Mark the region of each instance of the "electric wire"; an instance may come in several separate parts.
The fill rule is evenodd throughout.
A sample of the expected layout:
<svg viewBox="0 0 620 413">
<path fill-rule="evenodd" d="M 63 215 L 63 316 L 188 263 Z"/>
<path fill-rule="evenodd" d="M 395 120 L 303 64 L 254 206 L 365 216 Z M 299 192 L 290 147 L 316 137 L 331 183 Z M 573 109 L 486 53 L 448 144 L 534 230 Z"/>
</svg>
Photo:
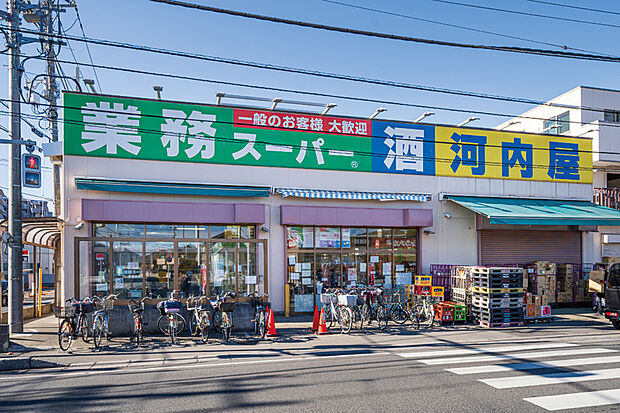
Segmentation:
<svg viewBox="0 0 620 413">
<path fill-rule="evenodd" d="M 549 118 L 522 115 L 471 109 L 462 109 L 450 107 L 420 104 L 386 100 L 333 94 L 292 89 L 279 87 L 275 87 L 238 82 L 227 81 L 191 76 L 122 67 L 96 64 L 95 67 L 105 70 L 119 71 L 121 72 L 192 81 L 255 89 L 304 95 L 381 104 L 439 110 L 461 113 L 485 115 L 499 117 L 517 118 L 522 119 L 547 121 Z M 591 111 L 596 112 L 604 112 L 610 109 L 552 103 L 532 100 L 530 104 L 544 105 L 549 107 Z M 582 125 L 581 121 L 564 121 L 562 122 L 577 125 Z M 607 126 L 612 127 L 620 127 L 620 124 L 602 122 Z M 73 64 L 72 61 L 57 59 L 58 62 L 62 63 Z"/>
<path fill-rule="evenodd" d="M 620 15 L 620 12 L 616 12 L 614 11 L 597 9 L 593 8 L 583 7 L 572 5 L 555 3 L 547 1 L 537 0 L 526 0 L 526 1 L 548 5 L 567 8 L 599 13 L 606 14 Z"/>
<path fill-rule="evenodd" d="M 94 63 L 88 42 L 85 42 L 86 48 L 94 75 L 96 81 L 98 86 L 99 86 L 99 93 L 103 93 L 100 81 L 96 70 L 94 66 Z M 80 16 L 78 7 L 76 1 L 74 1 L 74 5 L 77 18 L 80 28 L 82 33 L 83 39 L 87 39 L 82 22 Z"/>
<path fill-rule="evenodd" d="M 584 20 L 575 19 L 563 17 L 540 14 L 504 9 L 473 4 L 463 3 L 450 0 L 430 0 L 438 3 L 442 3 L 467 7 L 486 10 L 519 15 L 555 20 L 584 24 L 614 28 L 620 28 L 620 25 L 607 23 Z"/>
<path fill-rule="evenodd" d="M 559 105 L 538 100 L 518 97 L 511 97 L 453 89 L 444 88 L 368 78 L 350 75 L 311 70 L 307 69 L 253 62 L 195 53 L 156 48 L 148 46 L 141 46 L 105 40 L 93 39 L 86 39 L 78 38 L 66 35 L 55 35 L 60 38 L 67 38 L 78 41 L 88 41 L 107 46 L 137 50 L 213 62 L 244 66 L 248 67 L 314 76 L 363 83 L 424 91 L 494 100 L 528 104 L 567 107 L 569 105 Z M 578 109 L 589 109 L 583 106 L 579 107 L 569 107 L 571 108 Z M 603 111 L 607 109 L 593 109 L 593 111 Z M 23 32 L 30 33 L 30 31 L 18 30 Z"/>
<path fill-rule="evenodd" d="M 511 35 L 460 25 L 424 18 L 414 16 L 406 14 L 393 12 L 359 5 L 332 0 L 318 0 L 326 3 L 344 6 L 356 9 L 368 11 L 423 22 L 454 28 L 485 34 L 506 38 L 514 40 L 518 40 L 542 45 L 556 47 L 565 50 L 569 49 L 589 53 L 594 53 L 603 55 L 604 53 L 568 46 L 560 44 Z M 613 56 L 609 54 L 604 55 Z"/>
<path fill-rule="evenodd" d="M 289 25 L 364 36 L 369 37 L 379 38 L 434 45 L 472 49 L 487 50 L 545 56 L 598 61 L 620 63 L 620 58 L 618 57 L 604 55 L 529 48 L 510 46 L 497 46 L 478 44 L 470 44 L 407 36 L 389 33 L 376 32 L 322 24 L 249 13 L 174 0 L 149 0 L 154 2 L 211 12 L 246 18 Z"/>
<path fill-rule="evenodd" d="M 165 131 L 145 128 L 111 125 L 96 124 L 98 128 L 121 131 L 125 133 L 129 131 L 161 136 Z M 241 127 L 252 127 L 256 129 L 314 133 L 305 129 L 261 127 L 256 125 L 236 122 L 217 121 L 211 123 Z M 313 132 L 318 136 L 356 137 L 363 139 L 386 139 L 386 136 L 379 136 L 375 135 L 363 136 L 352 134 L 335 134 L 327 132 Z M 238 144 L 247 142 L 227 135 L 204 138 L 223 143 L 233 143 Z M 386 154 L 356 150 L 349 150 L 354 154 L 365 157 L 385 158 Z M 570 152 L 577 154 L 581 153 L 590 154 L 596 153 L 603 154 L 613 154 L 620 155 L 620 152 L 604 151 L 597 151 L 577 149 Z M 416 159 L 428 159 L 444 163 L 452 163 L 455 159 L 424 156 L 420 156 Z M 485 148 L 504 148 L 512 150 L 522 150 L 520 146 L 513 146 L 509 145 L 499 145 L 485 144 Z M 82 127 L 89 122 L 59 118 L 66 124 Z M 122 112 L 109 109 L 89 108 L 89 111 L 101 112 L 107 114 L 126 114 Z M 140 116 L 157 119 L 184 120 L 186 118 L 166 117 L 150 114 L 141 114 Z M 509 162 L 490 161 L 485 159 L 481 164 L 493 166 L 501 166 L 505 165 L 512 166 Z M 453 145 L 456 141 L 444 141 L 420 139 L 416 142 L 428 142 L 436 144 Z M 534 169 L 549 169 L 549 164 L 532 164 Z M 277 142 L 260 140 L 254 140 L 253 144 L 277 144 Z M 550 152 L 550 148 L 532 148 L 532 151 L 543 152 Z M 342 151 L 342 148 L 328 147 L 321 147 L 322 150 L 333 150 Z M 572 170 L 592 171 L 589 167 L 571 168 Z M 64 109 L 80 110 L 82 107 L 73 107 L 64 105 Z M 296 149 L 303 149 L 303 145 L 286 145 Z M 0 111 L 0 115 L 9 116 L 9 111 Z M 369 121 L 366 119 L 360 119 L 348 118 L 359 121 Z M 550 135 L 560 138 L 570 138 L 559 135 Z M 589 138 L 569 137 L 573 139 L 587 139 Z M 314 150 L 307 146 L 308 151 Z M 456 128 L 453 126 L 445 126 L 449 128 Z M 520 135 L 530 135 L 525 132 Z M 301 136 L 299 140 L 305 140 Z"/>
</svg>

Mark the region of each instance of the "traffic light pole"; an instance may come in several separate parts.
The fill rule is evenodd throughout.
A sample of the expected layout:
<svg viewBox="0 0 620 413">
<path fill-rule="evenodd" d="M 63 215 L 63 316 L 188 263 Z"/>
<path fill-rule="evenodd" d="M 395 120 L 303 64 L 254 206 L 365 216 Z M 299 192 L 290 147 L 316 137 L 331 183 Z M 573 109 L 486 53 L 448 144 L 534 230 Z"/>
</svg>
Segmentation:
<svg viewBox="0 0 620 413">
<path fill-rule="evenodd" d="M 22 234 L 22 230 L 21 145 L 17 143 L 12 143 L 8 163 L 8 167 L 10 175 L 9 184 L 8 232 L 11 238 L 8 249 L 9 305 L 9 328 L 10 334 L 23 332 L 23 293 Z M 9 0 L 8 5 L 9 29 L 8 27 L 9 45 L 9 88 L 10 110 L 9 135 L 12 141 L 21 141 L 21 120 L 20 93 L 21 75 L 20 52 L 20 35 L 18 31 L 20 24 L 20 0 Z"/>
<path fill-rule="evenodd" d="M 55 56 L 54 40 L 50 36 L 46 44 L 47 64 L 47 99 L 49 104 L 48 111 L 48 119 L 50 123 L 51 133 L 51 142 L 58 142 L 58 122 L 57 99 L 58 91 L 56 79 Z M 54 207 L 56 216 L 60 216 L 61 212 L 60 185 L 60 166 L 53 163 Z M 48 0 L 45 12 L 45 21 L 46 33 L 50 35 L 54 34 L 53 23 L 53 13 L 54 9 L 53 0 Z"/>
</svg>

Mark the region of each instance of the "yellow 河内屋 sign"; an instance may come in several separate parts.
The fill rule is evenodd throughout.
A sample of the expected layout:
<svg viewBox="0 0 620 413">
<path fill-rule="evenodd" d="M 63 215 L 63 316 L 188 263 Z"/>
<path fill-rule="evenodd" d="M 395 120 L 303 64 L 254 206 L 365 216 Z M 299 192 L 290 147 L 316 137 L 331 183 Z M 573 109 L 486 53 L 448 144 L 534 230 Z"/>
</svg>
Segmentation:
<svg viewBox="0 0 620 413">
<path fill-rule="evenodd" d="M 592 141 L 587 138 L 574 138 L 557 135 L 540 135 L 510 132 L 446 127 L 437 126 L 435 132 L 436 176 L 470 177 L 496 179 L 508 179 L 557 182 L 567 182 L 588 184 L 592 183 Z"/>
</svg>

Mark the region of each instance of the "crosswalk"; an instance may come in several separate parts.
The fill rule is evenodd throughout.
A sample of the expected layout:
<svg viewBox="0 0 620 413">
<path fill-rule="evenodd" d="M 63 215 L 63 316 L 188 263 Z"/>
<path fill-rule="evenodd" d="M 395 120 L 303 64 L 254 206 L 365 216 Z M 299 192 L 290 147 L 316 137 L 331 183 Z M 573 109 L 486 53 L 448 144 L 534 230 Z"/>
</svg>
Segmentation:
<svg viewBox="0 0 620 413">
<path fill-rule="evenodd" d="M 613 385 L 620 379 L 620 351 L 610 348 L 558 342 L 536 342 L 513 345 L 502 345 L 462 347 L 444 346 L 440 349 L 395 353 L 401 357 L 414 360 L 421 364 L 443 368 L 446 372 L 464 377 L 468 380 L 474 379 L 499 391 L 506 389 L 519 389 L 525 397 L 529 389 L 552 385 L 602 381 L 607 380 Z M 566 410 L 620 404 L 620 388 L 615 389 L 568 393 L 522 398 L 527 402 L 549 411 Z"/>
</svg>

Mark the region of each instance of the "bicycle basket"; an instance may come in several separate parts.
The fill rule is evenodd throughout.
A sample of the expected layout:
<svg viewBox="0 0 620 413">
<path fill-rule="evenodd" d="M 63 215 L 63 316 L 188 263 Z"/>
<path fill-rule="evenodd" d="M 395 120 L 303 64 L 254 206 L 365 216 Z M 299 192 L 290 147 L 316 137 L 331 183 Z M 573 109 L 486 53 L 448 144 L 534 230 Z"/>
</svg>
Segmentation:
<svg viewBox="0 0 620 413">
<path fill-rule="evenodd" d="M 99 305 L 101 309 L 106 310 L 110 310 L 113 308 L 114 304 L 114 300 L 110 299 L 103 299 Z"/>
<path fill-rule="evenodd" d="M 344 294 L 338 296 L 338 302 L 340 305 L 349 306 L 353 306 L 356 304 L 357 300 L 357 296 L 355 295 L 344 295 Z"/>
<path fill-rule="evenodd" d="M 55 317 L 60 318 L 70 318 L 75 316 L 75 309 L 73 306 L 67 307 L 61 307 L 53 306 L 53 310 Z"/>
<path fill-rule="evenodd" d="M 234 301 L 221 301 L 219 305 L 221 311 L 224 312 L 232 312 L 235 310 L 236 306 L 236 302 Z"/>
<path fill-rule="evenodd" d="M 331 295 L 329 294 L 322 293 L 320 296 L 320 300 L 322 304 L 329 304 L 331 301 Z"/>
<path fill-rule="evenodd" d="M 164 301 L 160 301 L 157 305 L 157 307 L 160 311 L 161 315 L 164 315 L 168 313 L 178 312 L 181 311 L 182 307 L 182 303 L 179 301 L 173 301 L 168 300 Z"/>
</svg>

